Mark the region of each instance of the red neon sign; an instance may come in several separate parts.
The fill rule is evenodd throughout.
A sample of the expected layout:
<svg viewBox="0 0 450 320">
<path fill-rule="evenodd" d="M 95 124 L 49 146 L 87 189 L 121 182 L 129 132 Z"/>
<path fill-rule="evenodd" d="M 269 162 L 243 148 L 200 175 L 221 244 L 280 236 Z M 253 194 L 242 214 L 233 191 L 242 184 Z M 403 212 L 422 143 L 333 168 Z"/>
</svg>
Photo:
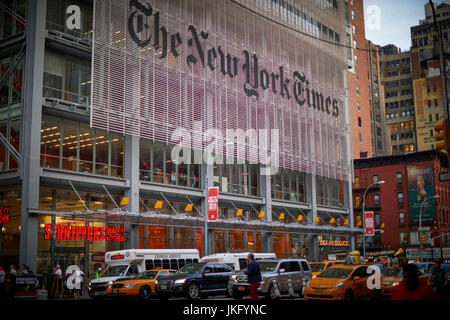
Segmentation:
<svg viewBox="0 0 450 320">
<path fill-rule="evenodd" d="M 124 228 L 110 228 L 96 227 L 74 226 L 69 225 L 57 224 L 52 228 L 51 224 L 46 224 L 45 227 L 44 239 L 47 240 L 53 239 L 58 240 L 78 240 L 85 241 L 83 240 L 92 241 L 107 241 L 124 242 Z"/>
<path fill-rule="evenodd" d="M 218 198 L 219 188 L 217 187 L 210 187 L 208 190 L 208 219 L 209 221 L 213 221 L 218 220 Z"/>
<path fill-rule="evenodd" d="M 124 259 L 124 255 L 113 255 L 112 257 L 111 255 L 111 260 L 120 260 Z"/>
<path fill-rule="evenodd" d="M 10 209 L 8 208 L 0 208 L 0 223 L 6 223 L 10 221 Z"/>
</svg>

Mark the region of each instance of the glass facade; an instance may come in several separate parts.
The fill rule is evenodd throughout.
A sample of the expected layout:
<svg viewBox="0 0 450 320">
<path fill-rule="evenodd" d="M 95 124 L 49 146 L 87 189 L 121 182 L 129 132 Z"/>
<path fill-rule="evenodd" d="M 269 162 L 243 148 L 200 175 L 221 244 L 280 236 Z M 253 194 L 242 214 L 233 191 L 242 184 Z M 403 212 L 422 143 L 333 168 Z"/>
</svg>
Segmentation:
<svg viewBox="0 0 450 320">
<path fill-rule="evenodd" d="M 160 142 L 155 142 L 145 139 L 140 139 L 140 180 L 188 187 L 199 188 L 200 186 L 200 165 L 183 163 L 178 165 L 173 162 L 171 156 L 174 146 L 165 144 Z"/>
<path fill-rule="evenodd" d="M 43 96 L 47 98 L 54 98 L 70 102 L 81 104 L 89 104 L 91 77 L 91 65 L 90 61 L 83 60 L 72 56 L 62 54 L 52 50 L 47 49 L 46 51 L 44 63 L 44 77 Z"/>
<path fill-rule="evenodd" d="M 92 32 L 93 15 L 92 14 L 92 7 L 82 1 L 74 0 L 47 0 L 47 20 L 46 27 L 48 30 L 57 31 L 75 37 L 85 39 L 90 39 Z M 60 14 L 66 12 L 68 7 L 72 5 L 77 5 L 80 9 L 80 13 L 81 17 L 80 29 L 76 29 L 72 30 L 67 28 L 66 20 L 69 15 Z"/>
<path fill-rule="evenodd" d="M 42 120 L 41 135 L 41 166 L 47 168 L 61 169 L 86 173 L 103 175 L 117 177 L 123 177 L 123 171 L 124 139 L 121 135 L 98 129 L 91 129 L 88 124 L 60 118 L 44 115 Z"/>
<path fill-rule="evenodd" d="M 298 202 L 306 202 L 307 200 L 305 196 L 305 174 L 300 172 L 286 169 L 282 169 L 280 168 L 277 174 L 272 176 L 271 177 L 272 198 L 277 199 L 288 200 Z"/>
<path fill-rule="evenodd" d="M 15 36 L 22 34 L 25 30 L 25 20 L 26 4 L 26 0 L 2 0 L 2 6 L 0 6 L 0 41 Z"/>
</svg>

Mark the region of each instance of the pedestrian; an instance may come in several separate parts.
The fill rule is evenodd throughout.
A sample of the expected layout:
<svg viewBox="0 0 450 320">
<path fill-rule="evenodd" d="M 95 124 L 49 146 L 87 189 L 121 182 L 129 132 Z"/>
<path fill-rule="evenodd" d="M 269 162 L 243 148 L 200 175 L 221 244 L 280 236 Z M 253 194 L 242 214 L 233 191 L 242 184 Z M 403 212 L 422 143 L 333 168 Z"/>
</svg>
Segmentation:
<svg viewBox="0 0 450 320">
<path fill-rule="evenodd" d="M 14 264 L 11 264 L 10 267 L 9 275 L 14 276 L 18 275 L 17 274 L 17 271 Z"/>
<path fill-rule="evenodd" d="M 441 268 L 441 262 L 439 259 L 435 259 L 433 268 L 428 283 L 435 292 L 439 300 L 446 300 L 446 293 L 445 291 L 446 285 L 448 281 L 448 275 L 446 271 Z"/>
<path fill-rule="evenodd" d="M 85 274 L 84 273 L 80 267 L 80 269 L 76 271 L 75 285 L 77 290 L 78 296 L 82 296 L 83 284 L 84 278 L 83 278 Z"/>
<path fill-rule="evenodd" d="M 392 295 L 392 300 L 436 300 L 436 294 L 432 288 L 424 283 L 419 281 L 420 272 L 416 264 L 405 264 L 403 267 L 403 282 L 397 286 Z"/>
<path fill-rule="evenodd" d="M 100 268 L 98 268 L 96 272 L 93 273 L 93 277 L 96 278 L 98 278 L 102 276 L 102 269 Z"/>
<path fill-rule="evenodd" d="M 253 300 L 260 300 L 260 299 L 257 294 L 257 290 L 260 285 L 260 283 L 262 279 L 259 264 L 255 261 L 253 253 L 249 253 L 247 260 L 248 261 L 248 265 L 246 269 L 244 269 L 245 274 L 248 276 L 248 281 L 250 285 L 250 299 Z"/>
<path fill-rule="evenodd" d="M 57 293 L 57 297 L 60 297 L 63 292 L 63 287 L 62 274 L 62 270 L 60 269 L 60 265 L 57 265 L 55 268 L 54 272 L 56 283 Z"/>
<path fill-rule="evenodd" d="M 3 298 L 5 293 L 5 292 L 6 274 L 2 266 L 0 266 L 0 298 Z"/>
<path fill-rule="evenodd" d="M 28 274 L 27 266 L 24 264 L 22 266 L 21 274 L 26 275 Z"/>
</svg>

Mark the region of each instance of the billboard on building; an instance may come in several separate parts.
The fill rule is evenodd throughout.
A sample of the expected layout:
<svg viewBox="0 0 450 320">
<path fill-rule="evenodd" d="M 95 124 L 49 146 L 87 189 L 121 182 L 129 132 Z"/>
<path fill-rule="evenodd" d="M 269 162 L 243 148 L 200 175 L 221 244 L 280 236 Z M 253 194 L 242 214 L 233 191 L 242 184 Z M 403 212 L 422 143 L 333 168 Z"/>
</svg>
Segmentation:
<svg viewBox="0 0 450 320">
<path fill-rule="evenodd" d="M 345 179 L 351 171 L 351 162 L 348 157 L 349 145 L 348 112 L 345 105 L 344 72 L 348 69 L 343 45 L 335 45 L 345 39 L 343 8 L 330 2 L 299 4 L 286 6 L 277 2 L 216 0 L 206 1 L 193 0 L 181 1 L 101 0 L 94 3 L 94 26 L 92 68 L 92 93 L 91 126 L 116 132 L 206 151 L 208 144 L 204 133 L 211 128 L 218 133 L 206 136 L 215 139 L 216 153 L 263 164 L 262 155 L 276 152 L 278 167 L 292 169 L 337 179 Z M 247 152 L 242 153 L 234 142 L 243 137 Z M 245 140 L 253 131 L 258 135 L 258 141 Z M 268 129 L 279 133 L 273 149 L 274 132 L 260 131 Z M 271 137 L 264 146 L 265 135 Z M 180 128 L 183 133 L 173 135 Z"/>
<path fill-rule="evenodd" d="M 422 224 L 432 223 L 435 219 L 435 207 L 433 198 L 434 194 L 433 167 L 428 165 L 420 165 L 416 166 L 407 166 L 409 200 L 410 218 L 410 224 L 415 225 L 419 225 L 419 216 L 421 215 Z"/>
</svg>

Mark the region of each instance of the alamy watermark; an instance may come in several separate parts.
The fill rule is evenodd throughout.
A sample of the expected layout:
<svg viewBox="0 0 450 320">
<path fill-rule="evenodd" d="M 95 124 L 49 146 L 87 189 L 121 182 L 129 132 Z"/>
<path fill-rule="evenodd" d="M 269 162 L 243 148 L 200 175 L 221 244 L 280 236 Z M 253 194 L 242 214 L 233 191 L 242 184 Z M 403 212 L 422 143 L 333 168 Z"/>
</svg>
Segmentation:
<svg viewBox="0 0 450 320">
<path fill-rule="evenodd" d="M 171 158 L 173 163 L 177 165 L 184 164 L 205 164 L 209 165 L 218 164 L 245 164 L 246 160 L 252 162 L 262 164 L 261 171 L 261 175 L 273 175 L 278 172 L 280 152 L 280 140 L 279 129 L 227 129 L 223 131 L 215 128 L 203 129 L 202 121 L 195 121 L 192 130 L 181 127 L 176 129 L 172 132 L 170 140 L 176 146 L 172 149 Z"/>
</svg>

